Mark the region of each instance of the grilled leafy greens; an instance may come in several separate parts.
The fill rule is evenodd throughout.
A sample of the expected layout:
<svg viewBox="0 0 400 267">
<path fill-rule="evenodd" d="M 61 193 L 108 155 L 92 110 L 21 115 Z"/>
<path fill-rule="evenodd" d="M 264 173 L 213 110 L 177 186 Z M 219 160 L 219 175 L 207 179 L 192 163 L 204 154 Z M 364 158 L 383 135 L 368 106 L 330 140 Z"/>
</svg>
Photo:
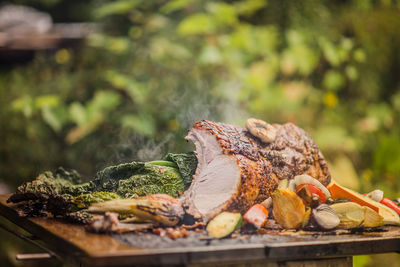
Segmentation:
<svg viewBox="0 0 400 267">
<path fill-rule="evenodd" d="M 39 175 L 34 181 L 25 183 L 18 187 L 16 192 L 9 198 L 8 202 L 18 203 L 23 202 L 21 212 L 26 215 L 34 215 L 38 216 L 43 214 L 50 213 L 57 217 L 61 217 L 73 222 L 88 223 L 92 217 L 84 210 L 91 204 L 114 199 L 135 197 L 161 193 L 167 194 L 173 197 L 177 197 L 181 193 L 189 186 L 193 175 L 197 166 L 197 160 L 194 152 L 185 154 L 167 154 L 162 161 L 148 162 L 132 162 L 108 167 L 99 172 L 95 175 L 94 179 L 86 183 L 82 183 L 80 175 L 74 170 L 66 170 L 60 167 L 54 172 L 47 171 Z"/>
<path fill-rule="evenodd" d="M 178 192 L 183 192 L 184 186 L 182 177 L 177 168 L 165 166 L 160 166 L 147 163 L 137 162 L 132 162 L 109 167 L 97 173 L 95 179 L 91 182 L 94 187 L 94 191 L 99 192 L 115 192 L 123 198 L 127 198 L 147 195 L 159 193 L 163 193 L 168 194 L 174 197 L 178 197 Z"/>
<path fill-rule="evenodd" d="M 61 167 L 54 172 L 47 171 L 39 175 L 35 180 L 31 182 L 27 182 L 18 187 L 16 192 L 10 197 L 8 201 L 14 203 L 23 201 L 28 200 L 40 200 L 44 201 L 55 195 L 61 195 L 66 194 L 70 195 L 75 196 L 93 191 L 93 186 L 89 183 L 81 183 L 81 178 L 79 174 L 74 170 L 67 171 Z"/>
<path fill-rule="evenodd" d="M 191 153 L 181 154 L 177 154 L 169 153 L 163 158 L 165 161 L 169 161 L 174 162 L 179 170 L 179 171 L 182 176 L 185 188 L 186 189 L 189 187 L 192 181 L 192 178 L 196 170 L 198 162 L 196 156 L 194 152 L 189 152 Z"/>
<path fill-rule="evenodd" d="M 119 195 L 113 192 L 92 192 L 94 193 L 90 193 L 82 194 L 76 197 L 74 197 L 74 202 L 77 206 L 79 208 L 87 208 L 92 204 L 111 200 L 118 199 L 121 197 Z"/>
</svg>

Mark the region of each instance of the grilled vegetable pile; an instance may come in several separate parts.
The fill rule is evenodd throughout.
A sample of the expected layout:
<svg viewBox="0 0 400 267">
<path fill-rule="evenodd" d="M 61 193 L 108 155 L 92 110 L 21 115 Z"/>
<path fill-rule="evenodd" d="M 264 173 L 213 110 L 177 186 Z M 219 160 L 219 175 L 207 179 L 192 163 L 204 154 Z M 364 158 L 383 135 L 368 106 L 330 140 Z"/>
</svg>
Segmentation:
<svg viewBox="0 0 400 267">
<path fill-rule="evenodd" d="M 41 174 L 34 180 L 21 185 L 8 201 L 15 203 L 20 203 L 20 214 L 34 216 L 44 216 L 48 214 L 74 222 L 86 224 L 91 221 L 92 215 L 86 211 L 90 205 L 107 201 L 131 198 L 156 194 L 167 194 L 173 197 L 179 196 L 190 184 L 190 180 L 197 166 L 197 159 L 193 152 L 186 154 L 167 154 L 162 160 L 154 162 L 132 162 L 108 167 L 97 173 L 94 179 L 86 183 L 82 183 L 80 175 L 74 170 L 68 171 L 62 168 L 57 169 L 54 173 L 49 171 Z"/>
<path fill-rule="evenodd" d="M 289 182 L 284 180 L 280 182 L 278 187 L 272 195 L 272 198 L 267 199 L 260 204 L 253 205 L 244 215 L 244 225 L 250 225 L 256 229 L 269 227 L 268 220 L 277 222 L 282 229 L 300 229 L 324 231 L 329 231 L 337 229 L 347 229 L 364 227 L 369 228 L 379 227 L 385 225 L 400 225 L 400 209 L 395 202 L 383 197 L 383 192 L 378 189 L 368 194 L 363 195 L 342 186 L 332 181 L 327 187 L 323 186 L 320 182 L 308 175 L 299 175 Z M 207 227 L 210 236 L 217 238 L 227 236 L 227 232 L 231 233 L 235 231 L 236 227 L 228 227 L 230 218 L 224 215 L 220 214 L 208 223 L 214 227 Z M 215 235 L 215 227 L 216 223 L 224 231 L 224 235 Z M 272 211 L 272 217 L 269 212 Z"/>
</svg>

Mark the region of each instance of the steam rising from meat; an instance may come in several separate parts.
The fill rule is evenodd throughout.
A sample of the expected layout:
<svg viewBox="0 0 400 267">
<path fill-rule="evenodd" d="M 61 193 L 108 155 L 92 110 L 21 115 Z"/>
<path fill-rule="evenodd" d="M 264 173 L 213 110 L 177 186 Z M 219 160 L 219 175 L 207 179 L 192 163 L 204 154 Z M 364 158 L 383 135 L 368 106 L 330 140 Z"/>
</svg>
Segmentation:
<svg viewBox="0 0 400 267">
<path fill-rule="evenodd" d="M 204 81 L 198 81 L 196 85 L 189 88 L 182 93 L 171 95 L 163 101 L 168 104 L 160 103 L 161 107 L 155 106 L 154 109 L 160 109 L 159 112 L 164 112 L 167 114 L 177 114 L 171 119 L 175 119 L 182 130 L 178 133 L 172 130 L 164 129 L 162 130 L 169 133 L 163 135 L 162 139 L 147 138 L 131 131 L 114 132 L 115 140 L 109 141 L 109 146 L 110 154 L 105 158 L 103 166 L 97 166 L 97 170 L 103 168 L 111 164 L 134 161 L 148 161 L 160 159 L 164 155 L 169 152 L 181 152 L 193 150 L 195 148 L 189 143 L 184 142 L 182 136 L 186 135 L 186 131 L 190 129 L 195 122 L 204 119 L 215 121 L 224 121 L 230 123 L 241 124 L 247 116 L 246 112 L 238 106 L 235 95 L 239 93 L 239 89 L 238 85 L 231 84 L 225 90 L 221 90 L 223 95 L 218 98 L 212 96 L 212 90 L 208 84 Z M 178 142 L 175 136 L 180 136 Z"/>
<path fill-rule="evenodd" d="M 173 140 L 173 134 L 167 134 L 161 142 L 157 142 L 151 139 L 146 138 L 140 135 L 132 133 L 123 133 L 119 135 L 118 143 L 113 145 L 111 148 L 113 152 L 112 156 L 108 162 L 109 166 L 111 161 L 114 164 L 124 162 L 137 161 L 141 161 L 145 162 L 162 158 L 166 153 L 168 151 L 170 142 Z"/>
</svg>

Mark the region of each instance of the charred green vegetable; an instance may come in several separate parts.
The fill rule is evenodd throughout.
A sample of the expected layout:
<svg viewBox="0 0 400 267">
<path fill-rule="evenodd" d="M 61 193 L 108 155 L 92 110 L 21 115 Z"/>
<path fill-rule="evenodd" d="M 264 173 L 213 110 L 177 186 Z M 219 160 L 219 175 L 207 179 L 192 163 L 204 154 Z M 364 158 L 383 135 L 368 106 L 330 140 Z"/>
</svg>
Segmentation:
<svg viewBox="0 0 400 267">
<path fill-rule="evenodd" d="M 177 154 L 169 153 L 163 158 L 164 160 L 174 162 L 177 166 L 178 169 L 182 176 L 184 183 L 185 189 L 187 189 L 190 185 L 192 181 L 192 178 L 196 170 L 198 162 L 196 156 L 194 152 L 189 152 L 191 153 Z"/>
<path fill-rule="evenodd" d="M 49 212 L 58 217 L 63 217 L 72 221 L 86 223 L 90 220 L 91 214 L 86 214 L 84 209 L 92 204 L 122 198 L 126 198 L 163 193 L 171 196 L 176 197 L 190 185 L 192 177 L 197 166 L 197 160 L 194 153 L 186 154 L 167 154 L 162 161 L 150 162 L 149 163 L 137 162 L 126 163 L 108 167 L 97 173 L 92 181 L 86 183 L 82 183 L 80 176 L 76 171 L 60 168 L 53 172 L 48 171 L 41 174 L 33 181 L 25 183 L 16 189 L 18 190 L 9 198 L 8 202 L 18 203 L 23 201 L 21 210 L 22 214 L 39 216 L 44 215 Z"/>
<path fill-rule="evenodd" d="M 178 169 L 173 167 L 156 165 L 148 163 L 132 162 L 109 167 L 97 173 L 95 179 L 91 182 L 94 187 L 94 191 L 115 192 L 123 198 L 142 196 L 160 193 L 164 193 L 176 197 L 178 196 L 178 192 L 183 192 L 184 188 L 184 184 L 183 179 Z"/>
<path fill-rule="evenodd" d="M 153 195 L 140 197 L 129 199 L 125 199 L 113 200 L 94 204 L 89 207 L 89 212 L 96 213 L 116 212 L 120 214 L 131 215 L 135 216 L 143 221 L 149 221 L 161 224 L 167 226 L 173 226 L 183 219 L 184 211 L 180 202 L 168 195 L 162 194 L 155 194 Z"/>
<path fill-rule="evenodd" d="M 214 238 L 221 238 L 225 237 L 229 235 L 233 232 L 241 227 L 242 223 L 242 217 L 240 213 L 224 212 L 222 212 L 212 219 L 208 224 L 206 228 L 207 231 L 210 236 Z"/>
<path fill-rule="evenodd" d="M 82 194 L 74 198 L 74 202 L 77 206 L 79 208 L 88 208 L 91 204 L 103 202 L 116 199 L 119 199 L 120 197 L 119 195 L 113 192 L 94 192 L 92 193 Z"/>
<path fill-rule="evenodd" d="M 16 203 L 27 200 L 47 200 L 50 196 L 67 194 L 75 196 L 81 194 L 91 192 L 93 191 L 93 186 L 89 183 L 85 183 L 81 184 L 81 179 L 79 174 L 74 170 L 68 171 L 60 167 L 54 173 L 49 171 L 43 173 L 38 176 L 35 180 L 31 182 L 27 182 L 18 187 L 16 192 L 10 197 L 8 201 Z"/>
</svg>

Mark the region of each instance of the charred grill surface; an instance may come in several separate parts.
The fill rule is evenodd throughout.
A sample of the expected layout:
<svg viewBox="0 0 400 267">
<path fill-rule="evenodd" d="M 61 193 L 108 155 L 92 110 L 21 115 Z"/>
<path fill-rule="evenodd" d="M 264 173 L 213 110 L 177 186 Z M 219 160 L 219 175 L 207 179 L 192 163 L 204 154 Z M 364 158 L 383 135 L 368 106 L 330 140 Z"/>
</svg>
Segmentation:
<svg viewBox="0 0 400 267">
<path fill-rule="evenodd" d="M 300 174 L 308 174 L 326 185 L 330 182 L 330 176 L 327 164 L 322 154 L 315 143 L 305 131 L 290 123 L 281 125 L 273 124 L 277 131 L 276 139 L 267 145 L 251 134 L 247 129 L 232 125 L 203 120 L 195 123 L 185 139 L 195 143 L 198 162 L 197 169 L 190 187 L 185 193 L 183 203 L 188 213 L 198 218 L 202 218 L 207 221 L 223 210 L 245 212 L 251 205 L 262 201 L 269 196 L 276 187 L 280 179 L 291 179 Z"/>
</svg>

